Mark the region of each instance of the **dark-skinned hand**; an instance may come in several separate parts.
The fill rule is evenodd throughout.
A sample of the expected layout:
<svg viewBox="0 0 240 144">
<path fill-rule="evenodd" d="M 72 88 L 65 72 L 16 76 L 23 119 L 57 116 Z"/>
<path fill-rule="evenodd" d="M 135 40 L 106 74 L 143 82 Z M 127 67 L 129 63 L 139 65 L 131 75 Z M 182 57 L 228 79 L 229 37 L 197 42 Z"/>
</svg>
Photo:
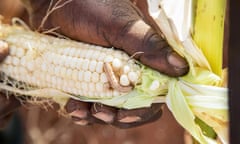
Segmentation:
<svg viewBox="0 0 240 144">
<path fill-rule="evenodd" d="M 186 74 L 188 71 L 188 66 L 186 61 L 176 53 L 160 35 L 156 33 L 151 24 L 151 20 L 147 13 L 146 0 L 136 1 L 133 2 L 129 0 L 73 0 L 69 1 L 65 0 L 61 0 L 60 5 L 66 2 L 68 2 L 63 6 L 57 9 L 49 15 L 44 23 L 42 23 L 48 9 L 51 0 L 22 0 L 27 8 L 30 18 L 30 22 L 33 29 L 43 31 L 58 27 L 57 32 L 76 40 L 97 45 L 108 47 L 115 47 L 121 49 L 131 55 L 133 55 L 137 52 L 144 52 L 133 57 L 146 65 L 170 76 L 180 76 Z M 108 123 L 121 128 L 128 128 L 137 126 L 157 120 L 161 115 L 162 111 L 161 108 L 162 104 L 154 104 L 150 107 L 131 110 L 119 109 L 95 103 L 87 103 L 70 99 L 65 107 L 66 111 L 71 115 L 73 120 L 78 124 L 83 125 L 94 123 Z M 0 100 L 0 103 L 7 103 L 5 102 Z M 52 5 L 56 4 L 55 0 Z"/>
</svg>

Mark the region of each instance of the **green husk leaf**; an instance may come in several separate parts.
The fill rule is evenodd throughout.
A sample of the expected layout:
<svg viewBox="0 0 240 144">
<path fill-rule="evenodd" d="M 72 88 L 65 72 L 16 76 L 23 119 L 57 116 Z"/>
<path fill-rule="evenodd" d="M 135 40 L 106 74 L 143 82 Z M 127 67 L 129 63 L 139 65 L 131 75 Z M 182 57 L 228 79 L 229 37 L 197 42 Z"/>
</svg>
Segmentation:
<svg viewBox="0 0 240 144">
<path fill-rule="evenodd" d="M 203 121 L 197 117 L 196 117 L 195 121 L 200 127 L 203 131 L 203 134 L 208 137 L 215 138 L 216 138 L 217 135 L 213 129 L 213 128 L 208 125 Z"/>
<path fill-rule="evenodd" d="M 172 80 L 169 85 L 169 92 L 167 95 L 167 104 L 174 116 L 178 122 L 180 124 L 199 142 L 203 144 L 207 144 L 215 142 L 211 139 L 206 137 L 200 127 L 197 123 L 195 123 L 196 116 L 193 113 L 186 100 L 184 95 L 183 94 L 177 81 L 176 80 Z M 181 107 L 178 106 L 182 105 L 181 106 Z"/>
</svg>

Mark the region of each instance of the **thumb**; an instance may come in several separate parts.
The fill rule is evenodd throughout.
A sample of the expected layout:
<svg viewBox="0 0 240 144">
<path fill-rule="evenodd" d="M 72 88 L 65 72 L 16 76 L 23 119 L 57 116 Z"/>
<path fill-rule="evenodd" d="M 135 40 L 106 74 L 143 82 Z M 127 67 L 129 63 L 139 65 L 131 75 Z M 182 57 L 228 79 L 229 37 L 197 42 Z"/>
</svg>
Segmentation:
<svg viewBox="0 0 240 144">
<path fill-rule="evenodd" d="M 168 43 L 149 26 L 143 20 L 139 19 L 138 21 L 135 21 L 130 24 L 124 31 L 121 35 L 118 35 L 118 41 L 114 42 L 113 45 L 121 48 L 125 51 L 130 55 L 134 55 L 138 52 L 143 52 L 133 57 L 139 60 L 144 64 L 161 72 L 170 76 L 179 76 L 183 75 L 187 73 L 189 68 L 186 60 L 177 54 Z"/>
</svg>

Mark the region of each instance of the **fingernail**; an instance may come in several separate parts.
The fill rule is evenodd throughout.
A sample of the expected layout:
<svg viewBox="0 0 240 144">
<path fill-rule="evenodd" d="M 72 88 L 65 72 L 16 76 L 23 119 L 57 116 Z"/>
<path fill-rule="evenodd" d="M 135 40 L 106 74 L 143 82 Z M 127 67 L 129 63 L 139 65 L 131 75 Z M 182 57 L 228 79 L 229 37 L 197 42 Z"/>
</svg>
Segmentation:
<svg viewBox="0 0 240 144">
<path fill-rule="evenodd" d="M 76 110 L 68 114 L 71 116 L 77 117 L 80 118 L 86 118 L 87 116 L 87 112 L 84 110 Z"/>
<path fill-rule="evenodd" d="M 89 122 L 86 120 L 81 120 L 76 122 L 75 123 L 75 124 L 83 126 L 87 125 Z"/>
<path fill-rule="evenodd" d="M 180 74 L 181 73 L 185 74 L 188 70 L 188 64 L 186 60 L 180 56 L 175 52 L 172 52 L 168 55 L 167 60 L 168 58 L 168 63 L 174 67 L 176 71 L 177 70 Z"/>
<path fill-rule="evenodd" d="M 107 123 L 109 123 L 113 122 L 114 118 L 114 115 L 112 115 L 102 112 L 98 112 L 94 114 L 93 115 L 93 116 Z"/>
<path fill-rule="evenodd" d="M 129 116 L 125 117 L 119 120 L 119 122 L 125 123 L 129 123 L 136 122 L 141 120 L 141 117 L 137 116 Z"/>
</svg>

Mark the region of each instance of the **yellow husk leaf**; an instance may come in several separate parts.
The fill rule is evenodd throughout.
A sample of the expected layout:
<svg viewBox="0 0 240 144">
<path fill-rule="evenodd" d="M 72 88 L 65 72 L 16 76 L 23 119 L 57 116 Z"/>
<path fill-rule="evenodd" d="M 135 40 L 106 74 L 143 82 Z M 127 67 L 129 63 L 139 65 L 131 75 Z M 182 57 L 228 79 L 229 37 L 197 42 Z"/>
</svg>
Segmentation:
<svg viewBox="0 0 240 144">
<path fill-rule="evenodd" d="M 203 52 L 207 59 L 214 73 L 220 76 L 222 75 L 223 51 L 223 43 L 224 25 L 224 21 L 226 4 L 226 0 L 197 0 L 196 5 L 196 11 L 194 28 L 193 37 L 194 40 L 198 46 Z"/>
</svg>

